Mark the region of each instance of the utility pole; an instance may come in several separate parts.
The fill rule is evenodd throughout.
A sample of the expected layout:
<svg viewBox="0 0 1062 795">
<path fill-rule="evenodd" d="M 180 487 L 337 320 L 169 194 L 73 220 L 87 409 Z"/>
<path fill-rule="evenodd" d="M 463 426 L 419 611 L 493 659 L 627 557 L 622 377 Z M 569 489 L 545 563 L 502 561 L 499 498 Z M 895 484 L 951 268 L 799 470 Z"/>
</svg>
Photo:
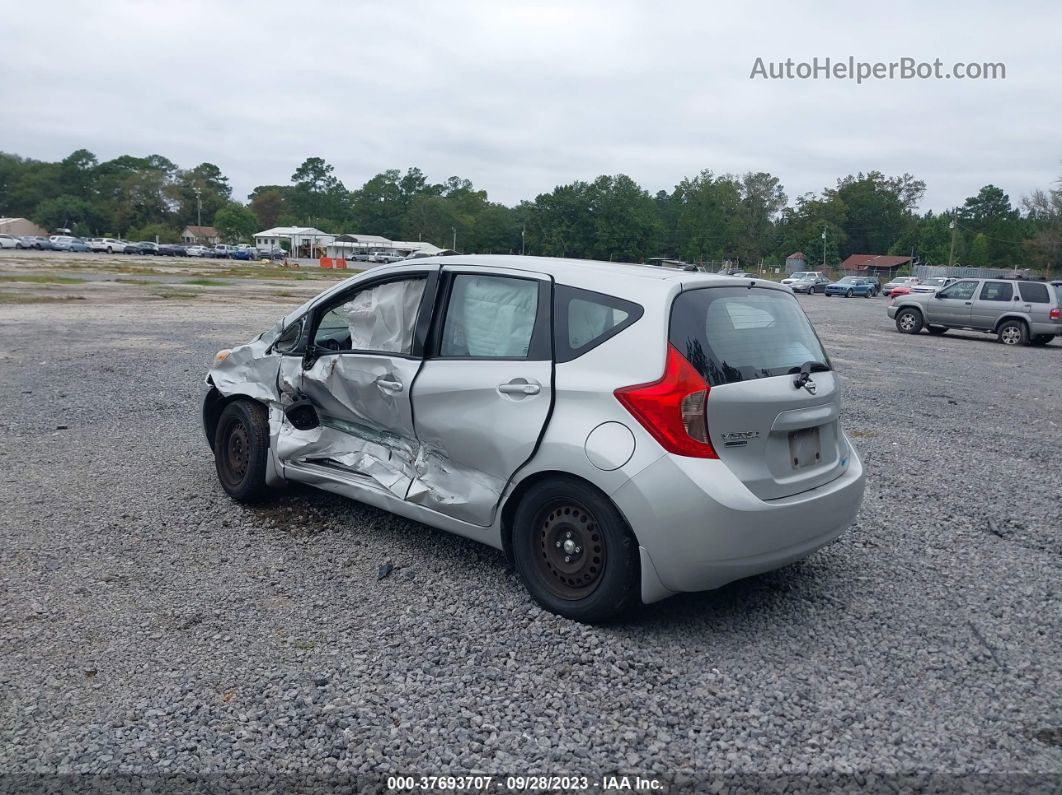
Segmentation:
<svg viewBox="0 0 1062 795">
<path fill-rule="evenodd" d="M 823 241 L 823 255 L 822 266 L 824 270 L 826 266 L 826 241 L 827 239 L 826 228 L 825 225 L 822 233 L 821 237 Z"/>
<path fill-rule="evenodd" d="M 452 250 L 456 251 L 456 228 L 452 227 L 453 240 L 452 241 Z"/>
<path fill-rule="evenodd" d="M 951 231 L 951 241 L 949 253 L 948 263 L 949 269 L 953 264 L 953 257 L 955 241 L 955 237 L 956 225 L 953 219 L 949 224 L 949 228 Z"/>
<path fill-rule="evenodd" d="M 202 226 L 201 211 L 201 190 L 198 186 L 194 190 L 196 196 L 197 202 L 197 225 Z"/>
<path fill-rule="evenodd" d="M 523 225 L 521 232 L 521 256 L 523 256 L 525 252 L 525 241 L 526 225 Z"/>
</svg>

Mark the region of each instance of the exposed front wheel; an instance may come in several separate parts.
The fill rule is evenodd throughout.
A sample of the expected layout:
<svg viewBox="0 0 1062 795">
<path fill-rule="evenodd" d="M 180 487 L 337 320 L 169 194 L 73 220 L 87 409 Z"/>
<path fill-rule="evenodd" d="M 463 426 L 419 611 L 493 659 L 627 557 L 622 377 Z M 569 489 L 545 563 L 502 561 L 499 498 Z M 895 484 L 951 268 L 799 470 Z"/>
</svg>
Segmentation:
<svg viewBox="0 0 1062 795">
<path fill-rule="evenodd" d="M 847 298 L 851 298 L 854 292 L 850 289 L 846 291 L 845 296 Z"/>
<path fill-rule="evenodd" d="M 1016 320 L 1009 320 L 1000 325 L 997 331 L 997 338 L 1002 344 L 1009 345 L 1020 345 L 1025 344 L 1028 340 L 1028 332 L 1024 323 Z"/>
<path fill-rule="evenodd" d="M 911 334 L 917 334 L 923 329 L 923 320 L 919 311 L 914 309 L 903 309 L 897 315 L 895 321 L 897 329 L 902 333 Z"/>
<path fill-rule="evenodd" d="M 243 502 L 256 502 L 264 498 L 268 492 L 265 477 L 269 445 L 268 420 L 265 407 L 247 400 L 235 400 L 224 409 L 219 418 L 214 440 L 215 465 L 219 480 L 227 493 L 236 500 Z"/>
<path fill-rule="evenodd" d="M 530 594 L 546 610 L 580 622 L 593 623 L 607 620 L 621 613 L 638 599 L 639 563 L 637 544 L 618 511 L 606 497 L 587 484 L 573 479 L 556 478 L 533 485 L 518 505 L 513 528 L 513 552 L 517 571 Z"/>
</svg>

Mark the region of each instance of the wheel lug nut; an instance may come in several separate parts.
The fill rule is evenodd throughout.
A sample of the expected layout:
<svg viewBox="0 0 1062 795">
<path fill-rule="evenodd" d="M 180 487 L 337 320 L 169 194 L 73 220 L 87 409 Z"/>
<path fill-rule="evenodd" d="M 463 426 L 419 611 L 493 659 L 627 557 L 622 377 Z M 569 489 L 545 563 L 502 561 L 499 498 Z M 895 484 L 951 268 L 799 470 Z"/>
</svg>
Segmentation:
<svg viewBox="0 0 1062 795">
<path fill-rule="evenodd" d="M 581 547 L 576 546 L 574 550 L 575 553 L 577 554 L 581 552 Z"/>
<path fill-rule="evenodd" d="M 565 561 L 566 563 L 570 562 L 570 558 L 569 556 L 565 556 Z"/>
<path fill-rule="evenodd" d="M 557 541 L 555 545 L 559 549 L 562 545 L 560 541 Z"/>
<path fill-rule="evenodd" d="M 571 533 L 572 532 L 568 531 L 566 533 L 566 538 L 571 538 Z"/>
</svg>

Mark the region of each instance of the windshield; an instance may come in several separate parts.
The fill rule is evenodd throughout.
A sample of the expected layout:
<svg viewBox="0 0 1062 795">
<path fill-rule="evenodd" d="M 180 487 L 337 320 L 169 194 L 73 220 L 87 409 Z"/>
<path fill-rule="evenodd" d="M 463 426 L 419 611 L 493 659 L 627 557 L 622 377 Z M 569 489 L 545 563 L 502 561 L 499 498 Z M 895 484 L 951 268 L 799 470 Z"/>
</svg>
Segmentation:
<svg viewBox="0 0 1062 795">
<path fill-rule="evenodd" d="M 798 370 L 804 363 L 813 362 L 829 367 L 828 358 L 806 315 L 791 292 L 764 288 L 718 287 L 687 290 L 676 298 L 672 308 L 669 341 L 680 352 L 711 386 L 782 375 Z"/>
<path fill-rule="evenodd" d="M 856 277 L 852 277 L 844 277 L 838 281 L 839 283 L 848 284 L 854 284 L 861 283 L 862 279 Z"/>
</svg>

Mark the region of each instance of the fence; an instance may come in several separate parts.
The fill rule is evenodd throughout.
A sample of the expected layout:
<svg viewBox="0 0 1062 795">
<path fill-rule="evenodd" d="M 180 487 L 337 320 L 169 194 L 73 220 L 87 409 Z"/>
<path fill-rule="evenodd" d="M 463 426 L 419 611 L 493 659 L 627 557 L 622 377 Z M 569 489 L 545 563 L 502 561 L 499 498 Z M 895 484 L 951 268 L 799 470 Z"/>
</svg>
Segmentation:
<svg viewBox="0 0 1062 795">
<path fill-rule="evenodd" d="M 921 279 L 942 277 L 963 278 L 1014 278 L 1018 276 L 1028 278 L 1033 275 L 1030 269 L 1020 269 L 1012 268 L 1008 269 L 955 266 L 938 266 L 916 265 L 913 270 L 913 275 Z"/>
</svg>

